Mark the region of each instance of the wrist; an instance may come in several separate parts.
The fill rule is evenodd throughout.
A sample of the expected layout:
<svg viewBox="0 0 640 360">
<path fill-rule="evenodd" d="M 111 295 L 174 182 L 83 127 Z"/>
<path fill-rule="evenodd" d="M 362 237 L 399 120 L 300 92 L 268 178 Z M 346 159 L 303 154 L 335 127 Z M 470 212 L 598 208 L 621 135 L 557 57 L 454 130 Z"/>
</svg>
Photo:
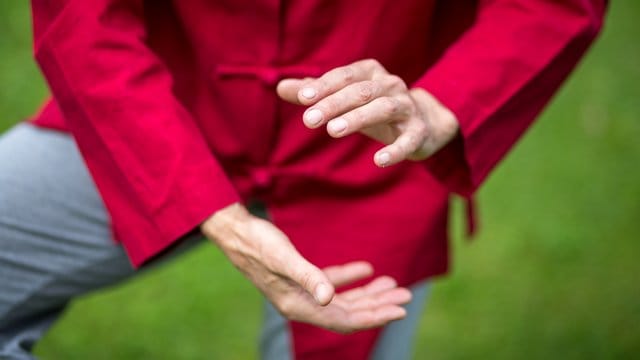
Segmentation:
<svg viewBox="0 0 640 360">
<path fill-rule="evenodd" d="M 428 92 L 421 88 L 413 88 L 409 90 L 410 95 L 418 107 L 423 119 L 429 123 L 430 133 L 425 147 L 427 147 L 429 155 L 433 154 L 450 142 L 459 132 L 459 124 L 455 115 L 444 105 Z"/>
<path fill-rule="evenodd" d="M 200 229 L 204 236 L 215 242 L 226 237 L 225 235 L 230 233 L 237 229 L 240 224 L 246 223 L 251 216 L 247 209 L 241 204 L 236 202 L 215 212 L 210 216 L 200 225 Z"/>
</svg>

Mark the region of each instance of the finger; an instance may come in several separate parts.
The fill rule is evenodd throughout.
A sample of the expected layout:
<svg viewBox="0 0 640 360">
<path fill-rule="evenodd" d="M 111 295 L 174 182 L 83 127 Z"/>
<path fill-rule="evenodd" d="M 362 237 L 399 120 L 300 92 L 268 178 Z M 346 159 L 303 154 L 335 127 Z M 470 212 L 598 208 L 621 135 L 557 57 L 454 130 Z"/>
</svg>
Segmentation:
<svg viewBox="0 0 640 360">
<path fill-rule="evenodd" d="M 363 131 L 370 127 L 391 122 L 395 120 L 397 121 L 408 118 L 411 113 L 411 102 L 402 97 L 388 97 L 379 97 L 367 104 L 352 110 L 328 122 L 327 127 L 327 132 L 332 136 L 337 138 L 345 136 L 358 131 Z"/>
<path fill-rule="evenodd" d="M 377 166 L 384 167 L 392 165 L 411 157 L 411 155 L 419 150 L 426 141 L 427 133 L 427 128 L 423 121 L 417 118 L 414 118 L 407 122 L 407 125 L 403 132 L 397 137 L 395 141 L 379 150 L 374 156 L 374 161 Z"/>
<path fill-rule="evenodd" d="M 387 290 L 392 289 L 397 287 L 397 282 L 392 278 L 388 276 L 382 276 L 375 279 L 369 283 L 363 286 L 348 290 L 340 294 L 340 299 L 346 301 L 353 301 L 359 298 L 372 294 Z"/>
<path fill-rule="evenodd" d="M 324 273 L 335 287 L 343 286 L 372 275 L 373 271 L 373 267 L 370 263 L 362 261 L 348 263 L 343 265 L 331 266 L 323 269 Z"/>
<path fill-rule="evenodd" d="M 384 68 L 375 60 L 363 60 L 351 64 L 333 69 L 324 74 L 319 78 L 312 81 L 304 86 L 298 93 L 298 99 L 301 104 L 308 105 L 314 104 L 321 99 L 353 83 L 372 79 L 375 72 L 384 72 Z"/>
<path fill-rule="evenodd" d="M 340 299 L 340 294 L 327 307 L 321 307 L 305 300 L 305 297 L 296 297 L 296 301 L 288 302 L 289 318 L 293 320 L 308 322 L 329 329 L 341 332 L 350 332 L 384 325 L 391 321 L 403 318 L 407 313 L 400 305 L 409 302 L 411 298 L 410 292 L 404 288 L 394 288 L 375 295 L 375 302 L 366 297 L 357 300 L 357 304 L 350 306 Z"/>
<path fill-rule="evenodd" d="M 310 128 L 316 128 L 322 125 L 329 120 L 370 102 L 385 93 L 385 90 L 380 82 L 366 80 L 353 83 L 328 95 L 319 101 L 312 107 L 306 110 L 303 116 L 303 120 L 306 126 Z"/>
<path fill-rule="evenodd" d="M 311 323 L 325 328 L 343 333 L 347 333 L 386 325 L 392 321 L 404 318 L 406 315 L 406 310 L 401 306 L 393 304 L 386 304 L 376 307 L 360 309 L 350 309 L 336 305 L 333 301 L 329 306 L 318 308 L 317 306 L 303 317 L 296 320 Z"/>
<path fill-rule="evenodd" d="M 374 118 L 385 120 L 391 116 L 395 116 L 399 113 L 408 113 L 413 103 L 407 95 L 397 96 L 401 94 L 406 94 L 404 82 L 399 77 L 391 75 L 385 75 L 374 81 L 366 80 L 352 83 L 321 99 L 314 105 L 305 111 L 303 118 L 305 125 L 310 128 L 316 128 L 324 124 L 328 121 L 351 111 L 370 104 L 375 105 L 367 115 L 378 115 Z M 340 122 L 334 121 L 329 133 L 337 134 L 346 129 L 346 126 L 336 127 Z M 386 100 L 379 101 L 380 97 Z"/>
<path fill-rule="evenodd" d="M 349 313 L 346 321 L 348 328 L 352 331 L 362 330 L 367 329 L 384 326 L 385 325 L 392 321 L 399 320 L 406 317 L 407 313 L 405 309 L 399 306 L 393 305 L 387 305 L 371 310 L 363 310 Z"/>
<path fill-rule="evenodd" d="M 412 295 L 408 289 L 404 288 L 393 288 L 358 298 L 344 305 L 351 311 L 371 309 L 386 305 L 401 305 L 409 303 L 411 301 Z"/>
<path fill-rule="evenodd" d="M 298 98 L 298 93 L 303 86 L 313 80 L 312 78 L 297 79 L 295 78 L 287 78 L 289 79 L 284 79 L 279 82 L 276 88 L 276 91 L 279 97 L 286 101 L 291 103 L 300 105 L 301 104 Z"/>
</svg>

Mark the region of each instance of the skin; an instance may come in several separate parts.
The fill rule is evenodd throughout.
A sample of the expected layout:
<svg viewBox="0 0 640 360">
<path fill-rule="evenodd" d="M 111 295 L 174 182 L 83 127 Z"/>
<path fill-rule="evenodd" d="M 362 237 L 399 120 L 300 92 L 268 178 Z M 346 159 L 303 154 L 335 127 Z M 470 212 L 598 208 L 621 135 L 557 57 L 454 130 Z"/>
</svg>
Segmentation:
<svg viewBox="0 0 640 360">
<path fill-rule="evenodd" d="M 336 332 L 345 333 L 381 326 L 407 316 L 402 306 L 411 300 L 410 290 L 398 286 L 392 278 L 384 276 L 376 278 L 364 286 L 336 294 L 336 288 L 371 276 L 374 271 L 370 263 L 356 262 L 320 269 L 303 258 L 285 234 L 271 223 L 250 214 L 243 205 L 236 203 L 216 212 L 201 225 L 202 233 L 221 249 L 229 259 L 272 303 L 288 319 L 310 323 Z M 326 129 L 330 136 L 338 138 L 359 132 L 384 144 L 374 156 L 373 162 L 380 167 L 390 166 L 404 160 L 422 161 L 450 142 L 458 133 L 458 123 L 453 114 L 423 89 L 409 89 L 402 79 L 387 72 L 377 61 L 368 59 L 331 70 L 318 78 L 284 79 L 277 85 L 277 93 L 283 100 L 308 107 L 303 116 L 303 122 L 310 129 Z"/>
</svg>

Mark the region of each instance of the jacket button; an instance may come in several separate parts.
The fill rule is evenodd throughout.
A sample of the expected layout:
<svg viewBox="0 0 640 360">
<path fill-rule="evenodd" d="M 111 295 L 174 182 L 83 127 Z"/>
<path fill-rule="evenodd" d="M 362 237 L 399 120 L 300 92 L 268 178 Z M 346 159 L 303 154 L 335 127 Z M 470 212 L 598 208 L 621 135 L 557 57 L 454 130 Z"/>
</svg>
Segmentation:
<svg viewBox="0 0 640 360">
<path fill-rule="evenodd" d="M 277 84 L 280 79 L 280 75 L 278 70 L 274 68 L 263 68 L 265 69 L 260 69 L 258 76 L 265 84 L 269 86 L 273 86 L 277 85 Z"/>
<path fill-rule="evenodd" d="M 255 185 L 260 188 L 267 188 L 271 186 L 272 182 L 272 178 L 271 173 L 266 169 L 262 168 L 258 168 L 251 171 L 251 177 Z"/>
</svg>

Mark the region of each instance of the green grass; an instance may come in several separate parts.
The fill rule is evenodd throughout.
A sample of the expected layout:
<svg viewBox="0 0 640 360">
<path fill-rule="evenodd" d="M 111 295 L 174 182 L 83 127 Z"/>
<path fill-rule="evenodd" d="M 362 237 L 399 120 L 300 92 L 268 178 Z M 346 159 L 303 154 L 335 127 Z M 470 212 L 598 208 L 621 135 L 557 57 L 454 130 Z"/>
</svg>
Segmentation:
<svg viewBox="0 0 640 360">
<path fill-rule="evenodd" d="M 471 244 L 461 237 L 461 203 L 454 204 L 454 267 L 451 275 L 438 281 L 420 326 L 417 359 L 457 359 L 480 358 L 503 359 L 626 359 L 640 356 L 640 243 L 638 233 L 640 229 L 640 46 L 640 2 L 633 0 L 613 1 L 606 27 L 601 38 L 546 112 L 480 191 L 482 232 Z M 48 359 L 212 359 L 248 359 L 256 357 L 256 341 L 260 319 L 260 299 L 258 293 L 236 272 L 212 246 L 202 246 L 187 255 L 116 288 L 105 290 L 76 301 L 37 348 L 35 353 Z M 27 2 L 2 1 L 0 9 L 0 130 L 32 114 L 46 94 L 46 88 L 31 58 Z"/>
</svg>

